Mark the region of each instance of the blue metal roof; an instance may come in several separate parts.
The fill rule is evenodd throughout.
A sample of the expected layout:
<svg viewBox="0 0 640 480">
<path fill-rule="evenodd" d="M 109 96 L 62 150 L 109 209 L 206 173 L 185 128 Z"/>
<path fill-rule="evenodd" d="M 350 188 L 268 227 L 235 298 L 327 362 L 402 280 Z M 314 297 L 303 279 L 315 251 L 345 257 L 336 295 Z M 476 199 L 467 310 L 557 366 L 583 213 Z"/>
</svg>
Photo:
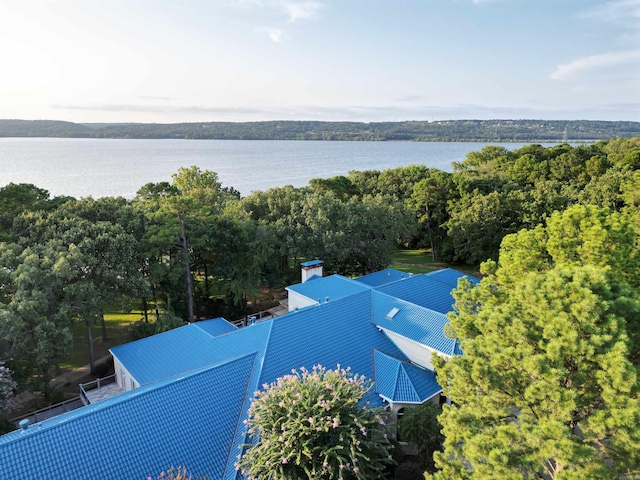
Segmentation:
<svg viewBox="0 0 640 480">
<path fill-rule="evenodd" d="M 422 403 L 442 391 L 441 387 L 437 382 L 434 373 L 405 361 L 395 358 L 380 351 L 376 350 L 374 356 L 376 392 L 391 402 L 406 403 Z"/>
<path fill-rule="evenodd" d="M 187 466 L 190 472 L 205 474 L 210 478 L 219 479 L 226 468 L 234 430 L 242 407 L 255 358 L 253 354 L 134 390 L 104 401 L 34 425 L 23 431 L 14 432 L 0 437 L 0 479 L 68 478 L 89 480 L 154 478 L 171 466 Z"/>
<path fill-rule="evenodd" d="M 363 284 L 340 275 L 337 274 L 310 281 L 286 287 L 290 291 L 297 293 L 312 300 L 324 303 L 327 297 L 331 301 L 350 296 L 361 292 L 370 290 L 369 286 Z"/>
<path fill-rule="evenodd" d="M 152 382 L 213 363 L 220 360 L 211 349 L 212 336 L 203 329 L 194 324 L 190 324 L 159 334 L 109 349 L 111 353 L 123 364 L 141 386 Z"/>
<path fill-rule="evenodd" d="M 446 269 L 438 270 L 424 275 L 436 280 L 440 282 L 449 285 L 453 289 L 457 287 L 458 281 L 461 277 L 466 277 L 474 283 L 478 283 L 480 279 L 474 276 L 449 268 Z"/>
<path fill-rule="evenodd" d="M 303 262 L 300 264 L 302 267 L 309 267 L 321 265 L 324 263 L 322 260 L 315 259 L 317 260 L 314 260 Z"/>
<path fill-rule="evenodd" d="M 370 322 L 370 291 L 365 291 L 347 298 L 304 309 L 240 330 L 238 333 L 264 325 L 270 325 L 260 370 L 250 381 L 251 386 L 249 391 L 253 392 L 287 374 L 293 369 L 304 367 L 310 370 L 319 363 L 327 368 L 335 368 L 339 364 L 344 368 L 350 367 L 353 372 L 373 379 L 372 373 L 373 349 L 379 349 L 402 358 L 406 358 L 392 342 Z M 244 426 L 240 423 L 236 433 L 235 456 L 240 445 L 247 443 L 244 433 Z M 224 479 L 235 480 L 236 471 L 231 460 Z M 379 397 L 371 396 L 372 404 L 381 405 Z M 252 398 L 248 398 L 245 407 L 249 408 Z M 233 333 L 219 339 L 238 336 Z"/>
<path fill-rule="evenodd" d="M 357 278 L 356 281 L 360 282 L 375 288 L 409 277 L 411 274 L 390 268 L 388 268 L 383 270 L 376 272 Z"/>
<path fill-rule="evenodd" d="M 398 348 L 381 332 L 371 322 L 371 291 L 365 291 L 346 298 L 298 311 L 276 319 L 274 323 L 265 356 L 260 383 L 271 382 L 295 368 L 305 367 L 310 369 L 318 363 L 328 368 L 334 368 L 339 364 L 346 368 L 350 366 L 353 372 L 372 378 L 372 349 L 379 349 L 394 355 L 406 358 Z"/>
<path fill-rule="evenodd" d="M 381 286 L 377 290 L 384 293 L 444 314 L 452 310 L 454 300 L 451 293 L 454 288 L 445 283 L 440 282 L 432 278 L 428 275 L 415 275 L 400 281 Z"/>
<path fill-rule="evenodd" d="M 444 333 L 444 328 L 449 322 L 447 317 L 443 314 L 374 290 L 373 295 L 373 320 L 376 325 L 434 349 L 448 355 L 454 355 L 456 340 L 447 337 Z M 391 319 L 387 316 L 393 309 L 397 309 L 397 313 Z"/>
<path fill-rule="evenodd" d="M 146 386 L 31 427 L 25 433 L 19 432 L 0 437 L 0 478 L 151 478 L 172 465 L 185 465 L 195 475 L 204 474 L 215 479 L 236 480 L 235 459 L 246 440 L 243 422 L 255 391 L 296 368 L 312 368 L 316 363 L 332 369 L 339 364 L 378 382 L 377 391 L 390 400 L 407 402 L 430 397 L 437 387 L 431 373 L 406 362 L 407 358 L 377 325 L 445 353 L 460 352 L 456 342 L 444 336 L 442 329 L 448 323 L 445 315 L 372 289 L 367 285 L 336 275 L 288 288 L 311 288 L 311 298 L 321 298 L 324 303 L 220 335 L 208 334 L 229 328 L 222 319 L 193 324 L 112 349 L 113 353 L 140 383 Z M 413 284 L 416 276 L 387 285 L 406 285 L 408 291 L 417 290 L 421 280 Z M 397 311 L 392 319 L 385 318 L 395 307 Z M 373 395 L 374 403 L 380 403 L 380 396 Z M 450 287 L 433 278 L 432 283 Z"/>
<path fill-rule="evenodd" d="M 219 318 L 201 321 L 194 323 L 194 325 L 202 329 L 207 333 L 213 336 L 221 335 L 238 329 L 239 328 L 230 323 L 220 316 Z"/>
</svg>

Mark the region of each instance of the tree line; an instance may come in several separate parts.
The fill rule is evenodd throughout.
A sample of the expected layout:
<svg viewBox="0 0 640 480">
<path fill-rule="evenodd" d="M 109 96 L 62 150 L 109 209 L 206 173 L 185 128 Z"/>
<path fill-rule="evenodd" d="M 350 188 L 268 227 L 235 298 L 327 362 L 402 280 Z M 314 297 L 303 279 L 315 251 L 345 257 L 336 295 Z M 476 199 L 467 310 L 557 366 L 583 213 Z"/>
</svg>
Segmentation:
<svg viewBox="0 0 640 480">
<path fill-rule="evenodd" d="M 95 123 L 81 124 L 61 121 L 43 120 L 0 120 L 0 137 L 58 137 L 91 138 L 182 139 L 290 140 L 348 141 L 437 141 L 444 142 L 467 141 L 490 142 L 547 142 L 590 141 L 614 138 L 626 138 L 640 135 L 640 122 L 617 121 L 557 120 L 464 120 L 379 122 L 275 121 L 247 122 L 202 122 L 167 124 L 147 124 L 135 123 L 123 124 Z"/>
<path fill-rule="evenodd" d="M 104 314 L 106 305 L 141 305 L 144 319 L 137 328 L 140 336 L 156 333 L 191 320 L 221 315 L 232 320 L 243 316 L 264 287 L 279 288 L 299 281 L 299 262 L 316 258 L 324 259 L 326 272 L 360 276 L 387 267 L 397 247 L 430 247 L 434 260 L 476 265 L 488 259 L 497 260 L 503 236 L 542 224 L 556 211 L 563 211 L 575 204 L 594 205 L 619 213 L 638 203 L 640 179 L 640 137 L 572 147 L 566 144 L 545 148 L 534 144 L 513 151 L 491 146 L 470 154 L 450 173 L 420 165 L 377 171 L 351 171 L 345 176 L 313 180 L 303 189 L 289 186 L 257 191 L 243 198 L 234 188 L 222 185 L 216 173 L 193 167 L 179 169 L 170 181 L 142 185 L 134 199 L 50 197 L 48 191 L 29 184 L 10 184 L 0 188 L 0 357 L 21 381 L 44 393 L 73 342 L 71 327 L 78 322 L 85 326 L 89 362 L 93 365 L 92 325 L 100 325 L 105 339 Z"/>
</svg>

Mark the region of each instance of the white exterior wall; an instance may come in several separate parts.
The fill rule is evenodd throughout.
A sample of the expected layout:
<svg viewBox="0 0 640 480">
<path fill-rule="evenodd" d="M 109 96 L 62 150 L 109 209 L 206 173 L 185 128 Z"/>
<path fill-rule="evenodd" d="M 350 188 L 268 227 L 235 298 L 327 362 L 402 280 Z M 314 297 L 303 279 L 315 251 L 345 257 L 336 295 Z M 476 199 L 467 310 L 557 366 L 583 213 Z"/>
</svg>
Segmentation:
<svg viewBox="0 0 640 480">
<path fill-rule="evenodd" d="M 434 371 L 432 360 L 432 356 L 434 352 L 446 358 L 450 358 L 450 356 L 400 335 L 383 328 L 383 331 L 389 338 L 412 362 L 417 364 L 432 371 Z"/>
<path fill-rule="evenodd" d="M 302 308 L 318 304 L 317 300 L 313 300 L 298 293 L 290 290 L 288 292 L 288 311 L 290 312 Z"/>
<path fill-rule="evenodd" d="M 116 382 L 124 391 L 128 391 L 139 387 L 139 384 L 133 377 L 129 372 L 121 363 L 115 356 L 114 359 L 114 366 Z"/>
<path fill-rule="evenodd" d="M 322 277 L 323 275 L 323 264 L 310 267 L 302 267 L 301 272 L 301 282 L 303 283 L 307 281 L 307 279 L 314 275 Z"/>
</svg>

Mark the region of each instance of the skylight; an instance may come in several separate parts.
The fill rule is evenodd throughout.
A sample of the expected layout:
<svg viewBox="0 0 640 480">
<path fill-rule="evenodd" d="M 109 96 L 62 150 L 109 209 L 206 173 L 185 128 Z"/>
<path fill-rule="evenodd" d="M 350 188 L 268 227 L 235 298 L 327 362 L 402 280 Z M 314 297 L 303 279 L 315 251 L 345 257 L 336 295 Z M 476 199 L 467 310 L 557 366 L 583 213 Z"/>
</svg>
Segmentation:
<svg viewBox="0 0 640 480">
<path fill-rule="evenodd" d="M 399 311 L 399 308 L 395 307 L 389 311 L 389 313 L 384 317 L 390 320 L 392 320 Z"/>
</svg>

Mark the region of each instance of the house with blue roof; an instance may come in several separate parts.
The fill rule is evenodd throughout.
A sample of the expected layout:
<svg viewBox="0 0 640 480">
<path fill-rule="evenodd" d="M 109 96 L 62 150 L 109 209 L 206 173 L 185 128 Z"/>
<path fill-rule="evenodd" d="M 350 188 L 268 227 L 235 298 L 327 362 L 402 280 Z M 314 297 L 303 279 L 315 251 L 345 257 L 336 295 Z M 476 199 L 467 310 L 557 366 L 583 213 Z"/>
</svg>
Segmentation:
<svg viewBox="0 0 640 480">
<path fill-rule="evenodd" d="M 195 475 L 203 474 L 213 479 L 238 480 L 243 478 L 235 469 L 235 462 L 247 440 L 244 422 L 255 391 L 296 369 L 318 365 L 334 369 L 338 364 L 372 380 L 374 386 L 368 400 L 397 414 L 403 408 L 428 401 L 439 402 L 442 389 L 437 383 L 431 362 L 432 353 L 448 356 L 460 353 L 456 340 L 446 337 L 443 332 L 453 301 L 451 291 L 463 274 L 452 270 L 412 276 L 396 271 L 353 279 L 335 275 L 324 277 L 316 271 L 301 284 L 288 287 L 289 295 L 299 295 L 303 304 L 284 315 L 261 321 L 239 329 L 223 319 L 195 323 L 111 349 L 121 393 L 69 413 L 32 425 L 0 437 L 0 478 L 148 479 L 171 466 L 185 465 Z"/>
</svg>

